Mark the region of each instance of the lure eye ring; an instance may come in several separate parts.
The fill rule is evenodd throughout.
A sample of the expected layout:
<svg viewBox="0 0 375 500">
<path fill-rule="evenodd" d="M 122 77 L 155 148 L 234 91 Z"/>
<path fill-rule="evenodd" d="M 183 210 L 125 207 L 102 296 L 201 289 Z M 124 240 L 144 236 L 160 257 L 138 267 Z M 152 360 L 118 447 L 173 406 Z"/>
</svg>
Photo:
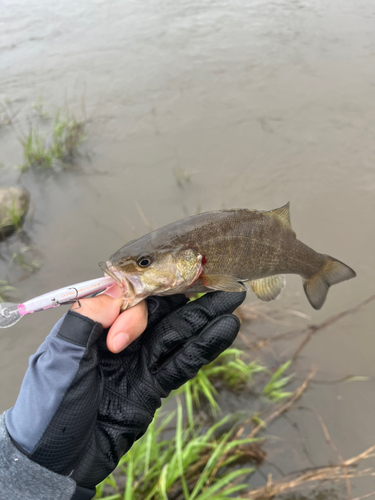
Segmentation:
<svg viewBox="0 0 375 500">
<path fill-rule="evenodd" d="M 138 267 L 145 268 L 151 265 L 152 261 L 152 260 L 151 256 L 147 255 L 141 255 L 137 260 Z"/>
</svg>

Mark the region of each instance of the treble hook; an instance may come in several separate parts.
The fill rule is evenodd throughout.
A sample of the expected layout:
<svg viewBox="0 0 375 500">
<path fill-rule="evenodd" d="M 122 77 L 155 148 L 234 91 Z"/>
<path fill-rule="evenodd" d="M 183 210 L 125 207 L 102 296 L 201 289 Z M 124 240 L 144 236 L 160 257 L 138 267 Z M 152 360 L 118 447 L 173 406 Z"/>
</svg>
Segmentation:
<svg viewBox="0 0 375 500">
<path fill-rule="evenodd" d="M 56 306 L 69 304 L 73 304 L 77 301 L 79 305 L 80 308 L 81 306 L 79 299 L 78 301 L 77 298 L 79 293 L 76 287 L 70 287 L 69 290 L 71 289 L 75 290 L 76 294 L 76 295 L 73 300 L 60 302 L 54 298 L 51 299 L 51 302 Z"/>
<path fill-rule="evenodd" d="M 77 302 L 78 303 L 78 307 L 70 309 L 73 310 L 77 310 L 81 308 L 81 306 L 82 308 L 81 303 L 79 299 L 78 300 L 71 302 L 73 303 Z"/>
<path fill-rule="evenodd" d="M 76 310 L 81 308 L 81 303 L 79 299 L 77 299 L 78 295 L 79 292 L 78 292 L 77 288 L 73 287 L 70 288 L 76 291 L 76 297 L 70 302 L 68 302 L 74 304 L 76 302 L 78 303 L 78 307 L 77 307 L 71 310 Z"/>
</svg>

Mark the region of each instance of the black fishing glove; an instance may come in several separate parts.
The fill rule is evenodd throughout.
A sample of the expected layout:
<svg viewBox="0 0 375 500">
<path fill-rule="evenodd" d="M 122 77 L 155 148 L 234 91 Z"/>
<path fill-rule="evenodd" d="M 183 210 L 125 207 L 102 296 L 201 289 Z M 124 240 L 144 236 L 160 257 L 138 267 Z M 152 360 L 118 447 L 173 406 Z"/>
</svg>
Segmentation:
<svg viewBox="0 0 375 500">
<path fill-rule="evenodd" d="M 152 297 L 148 299 L 149 319 L 145 332 L 120 354 L 114 354 L 106 348 L 106 333 L 100 324 L 75 312 L 69 311 L 64 319 L 59 321 L 31 360 L 16 405 L 6 413 L 7 428 L 14 441 L 31 460 L 59 474 L 74 478 L 81 492 L 73 498 L 91 498 L 94 494 L 95 486 L 114 470 L 120 459 L 146 431 L 161 403 L 161 399 L 196 375 L 202 366 L 212 361 L 233 343 L 239 329 L 239 320 L 231 313 L 244 301 L 245 293 L 214 292 L 185 305 L 187 299 L 182 295 L 167 297 Z"/>
</svg>

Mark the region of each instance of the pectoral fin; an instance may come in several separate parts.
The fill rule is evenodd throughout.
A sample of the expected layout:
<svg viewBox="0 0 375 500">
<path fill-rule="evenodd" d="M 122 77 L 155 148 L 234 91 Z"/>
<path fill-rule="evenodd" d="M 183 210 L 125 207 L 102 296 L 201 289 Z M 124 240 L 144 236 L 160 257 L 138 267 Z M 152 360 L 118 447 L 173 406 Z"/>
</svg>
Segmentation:
<svg viewBox="0 0 375 500">
<path fill-rule="evenodd" d="M 264 301 L 269 301 L 274 299 L 278 296 L 285 286 L 286 283 L 284 275 L 274 275 L 265 278 L 249 281 L 252 289 L 258 298 Z"/>
<path fill-rule="evenodd" d="M 210 289 L 214 290 L 218 290 L 232 292 L 239 292 L 246 291 L 246 286 L 242 283 L 238 281 L 233 277 L 225 275 L 202 275 L 199 280 L 200 284 Z"/>
</svg>

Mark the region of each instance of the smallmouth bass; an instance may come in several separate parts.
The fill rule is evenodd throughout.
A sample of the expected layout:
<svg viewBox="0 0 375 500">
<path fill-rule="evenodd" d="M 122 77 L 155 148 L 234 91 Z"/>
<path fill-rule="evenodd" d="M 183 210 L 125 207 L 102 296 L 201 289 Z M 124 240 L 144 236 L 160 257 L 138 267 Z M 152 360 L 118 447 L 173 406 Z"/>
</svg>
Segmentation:
<svg viewBox="0 0 375 500">
<path fill-rule="evenodd" d="M 355 277 L 356 273 L 349 267 L 335 258 L 316 252 L 298 240 L 291 227 L 288 202 L 284 207 L 269 211 L 263 211 L 243 209 L 224 210 L 208 212 L 186 218 L 163 227 L 125 245 L 112 255 L 107 262 L 98 264 L 102 270 L 118 282 L 123 287 L 124 303 L 123 309 L 131 307 L 150 295 L 171 295 L 177 293 L 201 293 L 219 290 L 234 292 L 245 290 L 247 281 L 258 298 L 267 301 L 275 299 L 285 286 L 285 274 L 297 274 L 302 277 L 305 293 L 313 308 L 320 309 L 324 303 L 330 286 Z"/>
</svg>

